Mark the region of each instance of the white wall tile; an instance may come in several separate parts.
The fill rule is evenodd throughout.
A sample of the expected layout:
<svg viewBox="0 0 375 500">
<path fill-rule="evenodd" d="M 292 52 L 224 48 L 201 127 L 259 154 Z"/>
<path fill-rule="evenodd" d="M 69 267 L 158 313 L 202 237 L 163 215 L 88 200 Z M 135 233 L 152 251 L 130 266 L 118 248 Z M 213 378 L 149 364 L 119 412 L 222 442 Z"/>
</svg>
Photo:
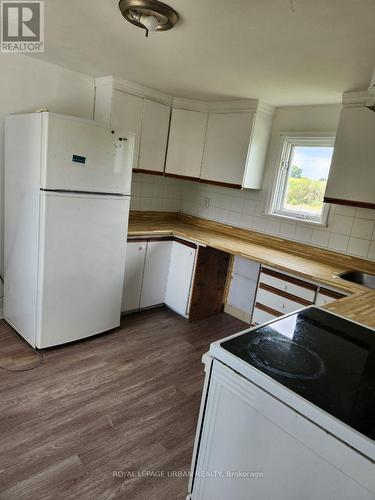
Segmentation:
<svg viewBox="0 0 375 500">
<path fill-rule="evenodd" d="M 322 247 L 327 247 L 330 235 L 330 232 L 329 232 L 325 230 L 314 229 L 313 232 L 311 242 L 314 245 Z"/>
<path fill-rule="evenodd" d="M 336 212 L 338 211 L 335 212 L 331 226 L 331 231 L 338 234 L 349 235 L 350 235 L 352 229 L 353 223 L 353 216 L 350 217 L 345 215 L 341 215 Z"/>
<path fill-rule="evenodd" d="M 296 231 L 296 226 L 295 224 L 282 222 L 280 226 L 279 236 L 283 238 L 290 239 L 294 239 L 295 229 Z"/>
<path fill-rule="evenodd" d="M 362 257 L 367 257 L 370 245 L 370 241 L 365 239 L 355 238 L 350 238 L 348 246 L 348 253 L 354 255 Z"/>
<path fill-rule="evenodd" d="M 369 259 L 374 260 L 375 260 L 375 242 L 370 242 L 369 250 L 368 251 L 368 255 L 367 255 Z"/>
<path fill-rule="evenodd" d="M 356 212 L 356 208 L 354 207 L 343 205 L 336 205 L 336 214 L 352 217 L 354 217 L 354 216 Z"/>
<path fill-rule="evenodd" d="M 294 238 L 299 241 L 305 243 L 311 243 L 312 235 L 313 231 L 311 228 L 303 226 L 297 226 L 295 231 Z"/>
<path fill-rule="evenodd" d="M 373 233 L 375 222 L 372 221 L 367 219 L 357 218 L 355 220 L 354 218 L 353 226 L 351 232 L 351 237 L 366 239 L 370 240 Z"/>
<path fill-rule="evenodd" d="M 365 219 L 369 219 L 375 221 L 375 210 L 373 209 L 361 208 L 357 208 L 356 211 L 356 217 Z"/>
<path fill-rule="evenodd" d="M 246 228 L 249 229 L 253 227 L 253 221 L 254 217 L 250 215 L 246 214 L 241 214 L 241 217 L 240 222 L 241 226 Z"/>
<path fill-rule="evenodd" d="M 231 204 L 231 210 L 235 212 L 238 212 L 242 213 L 245 200 L 241 197 L 232 197 Z"/>
<path fill-rule="evenodd" d="M 255 200 L 249 199 L 244 201 L 243 212 L 250 215 L 255 215 L 256 211 L 257 203 Z"/>
<path fill-rule="evenodd" d="M 347 252 L 348 243 L 349 241 L 349 237 L 347 236 L 334 233 L 331 233 L 328 244 L 328 247 L 332 250 L 345 253 Z"/>
<path fill-rule="evenodd" d="M 281 222 L 278 220 L 269 217 L 267 221 L 266 222 L 266 229 L 267 233 L 271 234 L 276 236 L 279 235 Z"/>
</svg>

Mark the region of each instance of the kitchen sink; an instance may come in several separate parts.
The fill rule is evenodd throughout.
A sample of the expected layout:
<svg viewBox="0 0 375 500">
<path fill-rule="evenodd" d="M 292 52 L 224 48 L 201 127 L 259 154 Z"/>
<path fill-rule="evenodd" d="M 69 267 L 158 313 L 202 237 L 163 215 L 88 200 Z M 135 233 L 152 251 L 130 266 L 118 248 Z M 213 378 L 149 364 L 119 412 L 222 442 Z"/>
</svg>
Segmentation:
<svg viewBox="0 0 375 500">
<path fill-rule="evenodd" d="M 375 275 L 370 274 L 358 271 L 348 271 L 340 274 L 339 273 L 339 277 L 345 280 L 362 285 L 369 288 L 374 289 L 375 289 Z"/>
</svg>

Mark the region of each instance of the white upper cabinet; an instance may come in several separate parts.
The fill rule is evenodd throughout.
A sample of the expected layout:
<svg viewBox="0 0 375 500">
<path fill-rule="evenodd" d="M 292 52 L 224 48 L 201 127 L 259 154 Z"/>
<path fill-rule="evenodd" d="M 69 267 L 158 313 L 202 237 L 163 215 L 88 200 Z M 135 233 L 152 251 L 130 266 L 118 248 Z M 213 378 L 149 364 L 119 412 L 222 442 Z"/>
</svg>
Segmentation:
<svg viewBox="0 0 375 500">
<path fill-rule="evenodd" d="M 166 105 L 146 99 L 144 99 L 143 116 L 141 134 L 138 169 L 153 172 L 157 172 L 164 173 L 165 158 L 167 145 L 169 124 L 171 108 Z"/>
<path fill-rule="evenodd" d="M 196 111 L 181 109 L 173 109 L 171 119 L 168 148 L 165 173 L 170 174 L 198 179 L 200 177 L 207 123 L 207 113 Z"/>
<path fill-rule="evenodd" d="M 95 119 L 110 124 L 114 129 L 133 132 L 136 137 L 133 168 L 140 171 L 179 177 L 238 188 L 261 189 L 267 151 L 271 132 L 274 110 L 255 99 L 247 99 L 223 102 L 206 102 L 168 96 L 157 91 L 111 77 L 96 78 Z"/>
<path fill-rule="evenodd" d="M 333 157 L 325 195 L 325 199 L 329 202 L 338 203 L 375 208 L 375 113 L 362 105 L 345 107 L 345 94 L 344 97 L 344 106 L 342 110 L 337 132 Z"/>
<path fill-rule="evenodd" d="M 98 87 L 96 93 L 95 120 L 101 121 L 107 123 L 117 131 L 122 132 L 131 132 L 135 134 L 135 145 L 133 163 L 133 168 L 137 168 L 138 162 L 142 121 L 143 109 L 143 99 L 139 97 L 119 91 L 115 89 L 104 87 Z"/>
<path fill-rule="evenodd" d="M 255 113 L 252 128 L 248 152 L 242 185 L 243 188 L 254 189 L 261 189 L 266 162 L 267 154 L 271 136 L 274 115 L 270 108 L 266 110 L 259 110 Z"/>
<path fill-rule="evenodd" d="M 272 114 L 259 111 L 254 112 L 210 113 L 208 123 L 201 175 L 201 180 L 232 185 L 239 188 L 245 188 L 260 189 L 262 182 L 267 150 L 272 126 Z"/>
<path fill-rule="evenodd" d="M 242 188 L 243 180 L 253 121 L 254 113 L 213 113 L 209 115 L 205 147 L 202 166 L 201 179 L 237 185 Z"/>
<path fill-rule="evenodd" d="M 129 82 L 117 80 L 110 77 L 96 79 L 95 114 L 95 120 L 110 124 L 114 129 L 124 132 L 129 131 L 135 133 L 135 144 L 133 169 L 140 169 L 155 172 L 163 173 L 164 167 L 170 115 L 170 103 L 173 99 L 160 93 L 136 85 Z M 145 96 L 150 94 L 151 98 Z"/>
</svg>

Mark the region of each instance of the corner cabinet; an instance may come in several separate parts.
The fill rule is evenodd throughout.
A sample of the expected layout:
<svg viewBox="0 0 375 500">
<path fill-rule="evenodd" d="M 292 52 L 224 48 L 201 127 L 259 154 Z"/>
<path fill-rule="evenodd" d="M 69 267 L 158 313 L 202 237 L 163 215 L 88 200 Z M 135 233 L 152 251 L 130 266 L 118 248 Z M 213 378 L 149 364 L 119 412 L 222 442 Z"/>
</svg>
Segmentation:
<svg viewBox="0 0 375 500">
<path fill-rule="evenodd" d="M 343 106 L 338 126 L 332 163 L 328 180 L 324 200 L 327 202 L 375 209 L 375 112 L 365 107 L 364 102 L 366 95 L 361 99 L 362 93 L 344 93 Z"/>
<path fill-rule="evenodd" d="M 205 139 L 208 114 L 198 111 L 179 109 L 172 109 L 167 157 L 165 171 L 166 175 L 184 178 L 188 177 L 193 180 L 198 180 L 200 176 Z"/>
<path fill-rule="evenodd" d="M 127 248 L 122 305 L 122 312 L 124 313 L 165 304 L 179 314 L 188 317 L 189 307 L 196 259 L 197 245 L 184 240 L 177 239 L 173 237 L 153 238 L 143 237 L 145 238 L 128 239 Z"/>
<path fill-rule="evenodd" d="M 228 187 L 258 189 L 262 188 L 262 181 L 273 118 L 272 112 L 257 111 L 250 112 L 213 112 L 209 115 L 201 174 L 201 181 L 221 185 L 228 185 Z"/>
<path fill-rule="evenodd" d="M 173 310 L 183 316 L 188 316 L 189 302 L 194 271 L 196 252 L 196 245 L 181 241 L 174 241 L 172 247 L 170 264 L 168 280 L 165 298 L 165 304 Z"/>
</svg>

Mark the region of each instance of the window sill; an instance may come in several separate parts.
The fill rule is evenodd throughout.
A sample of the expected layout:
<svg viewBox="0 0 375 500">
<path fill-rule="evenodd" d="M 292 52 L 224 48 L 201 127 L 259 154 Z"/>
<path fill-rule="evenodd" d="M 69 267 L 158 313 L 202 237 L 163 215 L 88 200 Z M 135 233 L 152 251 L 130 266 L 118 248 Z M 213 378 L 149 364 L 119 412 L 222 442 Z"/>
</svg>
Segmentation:
<svg viewBox="0 0 375 500">
<path fill-rule="evenodd" d="M 317 228 L 321 228 L 323 229 L 328 227 L 328 220 L 324 222 L 316 222 L 309 220 L 305 220 L 301 219 L 273 213 L 267 212 L 265 212 L 264 215 L 271 217 L 284 222 L 295 223 L 303 225 Z"/>
</svg>

